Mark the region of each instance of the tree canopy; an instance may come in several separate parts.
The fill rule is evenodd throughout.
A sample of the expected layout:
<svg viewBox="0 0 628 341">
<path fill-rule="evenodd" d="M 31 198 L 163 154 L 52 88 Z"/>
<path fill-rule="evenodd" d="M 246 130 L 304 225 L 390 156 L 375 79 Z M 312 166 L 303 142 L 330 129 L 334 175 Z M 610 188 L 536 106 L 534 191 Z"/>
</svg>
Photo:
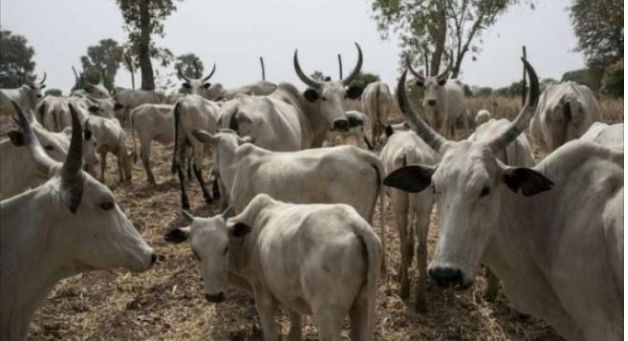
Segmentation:
<svg viewBox="0 0 628 341">
<path fill-rule="evenodd" d="M 623 57 L 624 45 L 624 4 L 622 0 L 575 0 L 574 4 L 571 8 L 571 15 L 575 32 L 578 39 L 578 50 L 583 52 L 590 66 L 596 65 L 600 65 L 605 68 L 614 63 Z"/>
<path fill-rule="evenodd" d="M 195 78 L 199 78 L 203 77 L 204 73 L 204 66 L 202 62 L 198 56 L 193 53 L 187 53 L 177 57 L 174 65 L 176 69 L 180 68 L 182 72 L 186 77 Z"/>
<path fill-rule="evenodd" d="M 5 88 L 16 88 L 22 85 L 26 75 L 33 72 L 36 64 L 33 60 L 35 53 L 33 48 L 28 45 L 28 41 L 24 36 L 16 34 L 8 30 L 4 30 L 0 29 L 0 87 Z"/>
<path fill-rule="evenodd" d="M 104 85 L 110 90 L 112 90 L 114 86 L 115 77 L 122 61 L 123 53 L 123 49 L 114 39 L 103 39 L 96 45 L 87 47 L 87 55 L 81 56 L 81 62 L 83 70 L 83 77 L 88 81 L 92 83 L 97 83 L 104 78 Z"/>
</svg>

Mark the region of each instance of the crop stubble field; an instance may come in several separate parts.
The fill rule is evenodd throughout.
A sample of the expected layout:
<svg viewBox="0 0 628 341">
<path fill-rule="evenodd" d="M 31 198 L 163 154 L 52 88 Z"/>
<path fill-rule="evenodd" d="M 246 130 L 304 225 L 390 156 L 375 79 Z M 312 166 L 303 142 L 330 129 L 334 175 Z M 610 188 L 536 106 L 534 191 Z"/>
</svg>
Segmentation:
<svg viewBox="0 0 628 341">
<path fill-rule="evenodd" d="M 230 286 L 227 302 L 217 305 L 207 303 L 203 296 L 201 279 L 198 267 L 187 244 L 172 245 L 163 241 L 163 234 L 170 229 L 184 224 L 179 211 L 179 192 L 176 180 L 169 172 L 172 147 L 153 144 L 153 167 L 158 185 L 150 188 L 145 181 L 145 174 L 140 163 L 134 164 L 132 183 L 119 183 L 112 158 L 105 180 L 115 194 L 119 205 L 141 233 L 159 254 L 159 260 L 155 267 L 143 274 L 132 274 L 122 271 L 99 271 L 72 277 L 61 282 L 38 311 L 31 326 L 29 341 L 52 340 L 262 340 L 259 322 L 251 294 Z M 481 275 L 468 291 L 443 291 L 430 282 L 428 286 L 428 313 L 421 315 L 413 313 L 398 296 L 399 287 L 396 280 L 397 267 L 400 259 L 398 239 L 393 215 L 391 211 L 387 215 L 388 273 L 380 283 L 377 300 L 378 311 L 376 329 L 376 340 L 480 340 L 495 341 L 518 340 L 540 341 L 562 340 L 546 324 L 532 317 L 521 314 L 512 309 L 501 291 L 494 303 L 483 299 L 484 280 Z M 497 98 L 495 107 L 492 99 L 471 99 L 468 106 L 473 114 L 483 107 L 495 112 L 495 116 L 513 118 L 519 110 L 520 100 Z M 205 205 L 195 180 L 189 185 L 192 210 L 195 215 L 207 216 L 217 214 L 218 204 Z M 603 100 L 602 105 L 606 122 L 623 122 L 623 100 Z M 282 333 L 287 333 L 290 318 L 284 309 L 280 309 L 275 317 Z M 304 319 L 304 340 L 316 340 L 316 331 L 310 317 Z M 437 223 L 432 215 L 429 237 L 429 253 L 433 252 L 437 236 Z M 3 116 L 0 133 L 4 136 L 10 125 L 8 119 Z M 348 321 L 342 335 L 344 340 L 349 340 Z M 374 229 L 379 232 L 379 210 L 376 214 Z M 398 122 L 403 118 L 397 112 L 390 121 Z M 209 162 L 204 173 L 208 177 Z M 538 158 L 541 152 L 534 150 Z M 414 267 L 410 273 L 416 275 Z"/>
</svg>

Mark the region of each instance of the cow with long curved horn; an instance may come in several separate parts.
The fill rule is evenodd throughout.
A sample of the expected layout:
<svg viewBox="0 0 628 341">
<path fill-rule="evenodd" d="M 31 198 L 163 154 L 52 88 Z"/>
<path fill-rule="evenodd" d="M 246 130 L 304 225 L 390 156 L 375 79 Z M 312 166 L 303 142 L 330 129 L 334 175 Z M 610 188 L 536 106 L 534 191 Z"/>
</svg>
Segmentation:
<svg viewBox="0 0 628 341">
<path fill-rule="evenodd" d="M 461 83 L 455 80 L 448 80 L 451 70 L 449 66 L 441 73 L 435 76 L 424 76 L 415 70 L 409 57 L 406 57 L 406 66 L 415 77 L 417 86 L 423 88 L 423 98 L 422 102 L 428 123 L 438 131 L 442 135 L 446 135 L 453 139 L 455 131 L 455 124 L 458 119 L 462 119 L 467 135 L 470 131 L 465 104 L 465 98 L 464 89 Z"/>
<path fill-rule="evenodd" d="M 76 109 L 70 104 L 72 116 L 72 133 L 69 152 L 63 164 L 52 159 L 46 154 L 19 104 L 13 101 L 12 105 L 17 113 L 28 153 L 37 167 L 49 180 L 41 186 L 2 201 L 0 205 L 0 226 L 2 233 L 0 244 L 0 295 L 4 298 L 0 309 L 0 339 L 5 340 L 26 340 L 30 322 L 35 312 L 59 280 L 85 271 L 123 267 L 135 272 L 147 271 L 157 260 L 155 252 L 145 241 L 117 204 L 112 191 L 82 170 L 82 130 Z"/>
<path fill-rule="evenodd" d="M 213 86 L 209 81 L 214 74 L 216 70 L 216 64 L 214 63 L 213 67 L 209 74 L 202 78 L 191 78 L 186 76 L 182 71 L 180 65 L 177 68 L 177 73 L 179 78 L 184 79 L 182 84 L 183 88 L 187 89 L 193 94 L 199 95 L 206 98 L 208 97 L 209 89 Z M 199 77 L 199 68 L 196 62 L 194 62 L 196 77 Z"/>
<path fill-rule="evenodd" d="M 48 75 L 44 71 L 44 75 L 40 81 L 37 81 L 36 77 L 28 73 L 24 78 L 22 86 L 18 88 L 4 88 L 0 89 L 0 111 L 9 115 L 17 115 L 11 102 L 15 101 L 30 114 L 35 110 L 38 104 L 43 97 L 43 89 L 46 87 L 45 82 Z"/>
<path fill-rule="evenodd" d="M 345 97 L 352 99 L 356 99 L 360 97 L 364 89 L 360 86 L 351 85 L 352 81 L 356 78 L 361 71 L 363 60 L 363 55 L 359 44 L 355 43 L 358 54 L 358 59 L 354 68 L 348 77 L 335 81 L 328 79 L 321 81 L 316 80 L 306 75 L 301 68 L 298 56 L 298 50 L 295 50 L 293 61 L 296 74 L 302 82 L 309 86 L 303 94 L 304 98 L 311 103 L 317 103 L 321 112 L 332 125 L 332 130 L 347 132 L 349 128 L 349 123 L 345 113 L 344 102 Z"/>
</svg>

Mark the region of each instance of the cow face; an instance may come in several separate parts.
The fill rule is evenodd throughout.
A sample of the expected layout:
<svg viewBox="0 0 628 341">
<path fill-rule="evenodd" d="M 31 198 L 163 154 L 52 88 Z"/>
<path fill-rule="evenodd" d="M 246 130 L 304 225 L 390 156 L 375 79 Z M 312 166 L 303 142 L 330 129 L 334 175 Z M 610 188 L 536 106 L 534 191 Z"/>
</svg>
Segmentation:
<svg viewBox="0 0 628 341">
<path fill-rule="evenodd" d="M 35 102 L 43 97 L 43 90 L 46 86 L 45 83 L 47 75 L 45 72 L 41 81 L 37 82 L 35 78 L 27 77 L 26 82 L 25 80 L 24 86 L 27 90 L 30 97 Z"/>
<path fill-rule="evenodd" d="M 193 217 L 188 213 L 184 211 L 184 218 L 191 224 L 187 227 L 172 230 L 166 237 L 167 240 L 175 242 L 184 240 L 190 237 L 192 253 L 200 265 L 201 273 L 204 283 L 205 298 L 210 302 L 215 303 L 222 303 L 226 298 L 225 292 L 228 286 L 228 278 L 230 262 L 230 248 L 234 243 L 235 240 L 243 237 L 251 231 L 250 227 L 242 224 L 237 224 L 233 226 L 227 226 L 226 213 L 222 215 L 210 218 Z"/>
<path fill-rule="evenodd" d="M 541 126 L 546 130 L 545 134 L 550 150 L 554 150 L 569 141 L 580 137 L 585 132 L 588 127 L 585 123 L 585 115 L 582 103 L 574 96 L 564 96 L 552 107 L 548 108 L 545 114 L 542 118 Z"/>
<path fill-rule="evenodd" d="M 498 161 L 492 149 L 487 145 L 469 141 L 462 141 L 448 146 L 439 165 L 435 167 L 421 166 L 408 166 L 392 173 L 385 179 L 385 184 L 411 192 L 430 190 L 434 193 L 438 204 L 439 230 L 439 238 L 435 253 L 428 269 L 430 276 L 441 286 L 467 287 L 471 284 L 480 263 L 483 254 L 493 234 L 497 224 L 505 191 L 520 192 L 526 197 L 551 189 L 551 182 L 542 175 L 531 169 L 507 167 Z"/>
<path fill-rule="evenodd" d="M 43 149 L 49 157 L 58 162 L 62 162 L 66 158 L 70 142 L 69 136 L 66 134 L 53 133 L 42 128 L 35 123 L 32 128 L 35 134 L 38 138 Z M 17 147 L 24 147 L 25 145 L 23 132 L 19 130 L 13 130 L 8 133 L 8 135 L 12 144 Z"/>
<path fill-rule="evenodd" d="M 102 99 L 110 98 L 111 96 L 109 91 L 104 85 L 104 83 L 93 84 L 91 83 L 85 82 L 85 86 L 84 89 L 87 94 L 93 98 Z"/>
<path fill-rule="evenodd" d="M 125 267 L 135 271 L 147 270 L 155 261 L 156 257 L 153 249 L 149 247 L 117 205 L 113 194 L 109 189 L 81 170 L 82 162 L 83 131 L 76 108 L 70 104 L 72 123 L 72 135 L 67 155 L 63 164 L 58 163 L 46 155 L 33 130 L 20 107 L 12 102 L 19 116 L 20 125 L 24 133 L 24 142 L 38 171 L 45 176 L 51 176 L 50 180 L 39 189 L 37 200 L 44 201 L 46 219 L 50 229 L 47 236 L 60 251 L 58 259 L 77 269 L 106 269 L 118 267 Z"/>
<path fill-rule="evenodd" d="M 112 98 L 100 99 L 88 96 L 87 98 L 88 102 L 88 110 L 90 114 L 106 118 L 113 119 L 116 115 L 116 111 L 119 106 Z"/>
<path fill-rule="evenodd" d="M 423 108 L 435 108 L 443 98 L 445 93 L 444 87 L 447 83 L 447 79 L 450 73 L 446 72 L 438 76 L 430 77 L 422 77 L 416 81 L 416 85 L 422 88 L 424 93 L 423 104 Z"/>
<path fill-rule="evenodd" d="M 209 82 L 216 70 L 216 65 L 214 64 L 213 68 L 209 75 L 199 79 L 191 78 L 184 75 L 181 70 L 180 67 L 177 69 L 179 78 L 183 80 L 182 87 L 186 93 L 197 95 L 207 99 L 214 100 L 216 99 L 216 92 L 220 92 L 221 89 L 218 89 Z M 218 84 L 220 88 L 223 88 Z M 197 73 L 197 77 L 199 76 Z"/>
<path fill-rule="evenodd" d="M 306 100 L 312 103 L 318 103 L 321 114 L 324 118 L 331 126 L 332 131 L 348 132 L 349 128 L 349 122 L 345 112 L 344 103 L 346 98 L 355 99 L 359 98 L 364 88 L 353 86 L 346 88 L 341 81 L 327 81 L 322 84 L 318 90 L 311 88 L 307 89 L 303 94 Z"/>
</svg>

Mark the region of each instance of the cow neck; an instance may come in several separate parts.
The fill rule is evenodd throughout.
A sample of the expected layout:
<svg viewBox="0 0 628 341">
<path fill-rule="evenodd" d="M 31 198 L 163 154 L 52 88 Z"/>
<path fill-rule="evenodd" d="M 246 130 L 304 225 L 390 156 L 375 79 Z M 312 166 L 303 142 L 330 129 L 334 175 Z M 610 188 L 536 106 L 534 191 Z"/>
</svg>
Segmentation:
<svg viewBox="0 0 628 341">
<path fill-rule="evenodd" d="M 259 263 L 259 258 L 256 254 L 257 248 L 256 242 L 258 238 L 258 232 L 255 227 L 251 232 L 245 236 L 240 238 L 230 236 L 229 241 L 229 263 L 230 273 L 238 277 L 247 279 L 248 282 L 252 279 L 251 272 L 261 268 L 256 264 Z"/>
<path fill-rule="evenodd" d="M 320 105 L 320 100 L 315 104 L 308 104 L 306 111 L 306 117 L 308 121 L 312 135 L 312 140 L 310 148 L 318 148 L 322 147 L 324 141 L 325 141 L 327 134 L 331 127 L 330 123 L 326 121 L 321 112 Z"/>
<path fill-rule="evenodd" d="M 58 206 L 44 199 L 51 193 L 40 196 L 41 192 L 52 190 L 44 186 L 2 202 L 0 213 L 2 218 L 0 263 L 2 270 L 0 288 L 2 299 L 2 330 L 9 333 L 11 339 L 25 339 L 29 324 L 35 311 L 43 302 L 56 283 L 62 279 L 77 273 L 77 269 L 63 266 L 62 255 L 49 242 L 54 241 L 53 230 L 53 222 L 49 219 L 41 219 L 44 212 Z M 43 214 L 25 214 L 24 209 Z M 5 311 L 9 314 L 5 318 Z"/>
</svg>

